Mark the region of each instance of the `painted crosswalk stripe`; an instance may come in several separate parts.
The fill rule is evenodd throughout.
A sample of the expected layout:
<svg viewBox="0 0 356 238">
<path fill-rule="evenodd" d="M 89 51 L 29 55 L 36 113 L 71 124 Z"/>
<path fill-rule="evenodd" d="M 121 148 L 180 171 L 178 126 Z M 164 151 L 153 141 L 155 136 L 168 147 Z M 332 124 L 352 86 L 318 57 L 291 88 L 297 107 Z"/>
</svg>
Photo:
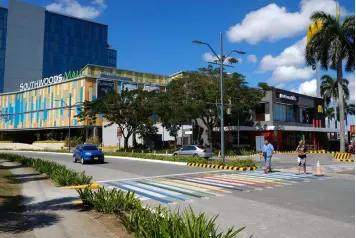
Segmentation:
<svg viewBox="0 0 356 238">
<path fill-rule="evenodd" d="M 148 200 L 149 198 L 141 196 L 135 193 L 134 196 L 136 198 L 141 200 L 142 201 Z M 127 192 L 128 191 L 117 187 L 112 186 L 108 186 L 109 189 L 115 189 Z"/>
<path fill-rule="evenodd" d="M 115 184 L 111 182 L 108 182 L 106 183 L 112 186 L 120 188 L 128 191 L 132 191 L 139 195 L 159 201 L 164 203 L 169 204 L 173 203 L 173 202 L 164 198 L 165 197 L 158 194 L 158 197 L 155 193 L 155 195 L 152 195 L 152 193 L 143 191 L 140 189 L 136 189 L 129 186 L 125 186 L 117 184 Z"/>
<path fill-rule="evenodd" d="M 214 176 L 210 177 L 205 177 L 203 178 L 211 179 L 219 181 L 229 182 L 234 183 L 240 185 L 240 184 L 253 187 L 258 187 L 262 188 L 267 187 L 269 186 L 267 184 L 263 184 L 248 182 L 236 179 L 225 178 L 220 176 Z"/>
<path fill-rule="evenodd" d="M 240 177 L 240 176 L 248 178 L 258 179 L 270 181 L 277 181 L 287 184 L 293 184 L 297 183 L 296 181 L 286 180 L 281 178 L 265 177 L 258 176 L 252 175 L 239 175 L 235 174 L 233 175 L 229 175 L 231 176 Z"/>
<path fill-rule="evenodd" d="M 168 185 L 177 187 L 185 189 L 188 189 L 200 194 L 204 194 L 205 197 L 208 197 L 208 195 L 213 196 L 222 196 L 217 193 L 206 190 L 199 188 L 195 187 L 195 186 L 193 187 L 183 184 L 180 183 L 180 181 L 174 180 L 163 180 L 159 179 L 161 180 L 155 180 L 156 182 L 161 183 Z"/>
<path fill-rule="evenodd" d="M 252 187 L 247 185 L 235 183 L 227 182 L 223 181 L 219 181 L 214 179 L 196 178 L 194 178 L 194 179 L 202 181 L 206 181 L 209 182 L 214 181 L 214 182 L 226 185 L 230 185 L 236 187 L 236 186 L 242 188 L 249 188 L 257 190 L 263 190 L 261 189 L 256 187 Z"/>
<path fill-rule="evenodd" d="M 119 183 L 124 184 L 125 184 L 139 188 L 149 191 L 157 193 L 180 200 L 185 201 L 190 200 L 190 199 L 179 195 L 178 193 L 170 193 L 162 189 L 150 186 L 137 184 L 135 183 L 124 181 L 126 182 L 122 181 Z"/>
<path fill-rule="evenodd" d="M 146 181 L 136 181 L 139 183 L 145 184 L 157 187 L 158 188 L 166 189 L 170 191 L 177 192 L 182 194 L 191 196 L 192 197 L 201 198 L 205 197 L 205 195 L 201 195 L 196 193 L 193 191 L 186 189 L 185 189 L 174 187 L 168 185 L 157 183 L 152 181 L 148 181 L 144 180 Z"/>
<path fill-rule="evenodd" d="M 181 178 L 181 180 L 187 181 L 199 184 L 206 185 L 211 185 L 217 187 L 233 190 L 241 191 L 245 191 L 247 190 L 251 191 L 251 189 L 247 188 L 239 188 L 235 186 L 227 185 L 223 184 L 219 184 L 212 182 L 198 180 L 186 178 Z"/>
<path fill-rule="evenodd" d="M 248 184 L 255 184 L 260 185 L 265 187 L 266 186 L 282 186 L 283 183 L 278 182 L 269 180 L 256 179 L 252 178 L 247 178 L 240 176 L 221 175 L 220 175 L 219 177 L 226 179 L 227 179 L 243 183 Z"/>
<path fill-rule="evenodd" d="M 224 177 L 231 178 L 237 178 L 242 180 L 251 181 L 264 182 L 269 183 L 273 183 L 279 185 L 290 185 L 291 183 L 284 180 L 272 179 L 274 178 L 269 179 L 265 179 L 252 177 L 241 175 L 236 175 L 226 174 L 222 176 Z"/>
</svg>

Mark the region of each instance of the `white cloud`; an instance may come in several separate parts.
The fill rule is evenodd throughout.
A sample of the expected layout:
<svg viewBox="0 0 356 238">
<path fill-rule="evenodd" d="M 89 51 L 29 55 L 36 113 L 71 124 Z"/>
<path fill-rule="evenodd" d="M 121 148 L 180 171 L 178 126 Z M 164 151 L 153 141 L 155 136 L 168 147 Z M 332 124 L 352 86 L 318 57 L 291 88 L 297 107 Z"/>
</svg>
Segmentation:
<svg viewBox="0 0 356 238">
<path fill-rule="evenodd" d="M 280 83 L 274 86 L 276 88 L 282 89 L 287 85 L 284 83 Z"/>
<path fill-rule="evenodd" d="M 297 89 L 292 89 L 291 91 L 310 96 L 312 96 L 316 97 L 316 90 L 317 86 L 316 83 L 316 79 L 312 79 L 312 80 L 301 83 Z"/>
<path fill-rule="evenodd" d="M 46 6 L 46 9 L 51 11 L 58 12 L 77 17 L 82 18 L 89 19 L 93 19 L 97 17 L 104 11 L 106 7 L 105 0 L 93 0 L 90 4 L 86 5 L 81 5 L 78 1 L 74 0 L 59 0 Z"/>
<path fill-rule="evenodd" d="M 274 70 L 279 67 L 284 66 L 294 66 L 296 67 L 301 65 L 305 63 L 305 58 L 304 56 L 306 44 L 306 37 L 305 37 L 294 44 L 284 49 L 281 54 L 275 57 L 271 56 L 270 54 L 263 57 L 260 63 L 260 69 L 264 71 L 265 70 Z"/>
<path fill-rule="evenodd" d="M 266 40 L 270 42 L 274 42 L 281 39 L 296 36 L 302 32 L 306 32 L 307 26 L 311 23 L 310 18 L 311 14 L 315 11 L 323 11 L 335 15 L 336 11 L 335 8 L 335 0 L 301 0 L 300 5 L 300 10 L 295 12 L 288 12 L 286 7 L 276 5 L 275 3 L 270 4 L 262 8 L 247 14 L 241 22 L 229 28 L 227 35 L 230 42 L 238 42 L 245 41 L 251 44 L 256 44 L 261 41 Z M 341 11 L 342 16 L 348 13 L 343 7 Z"/>
<path fill-rule="evenodd" d="M 253 64 L 257 63 L 257 56 L 255 55 L 248 55 L 247 57 L 247 61 L 251 63 L 255 63 Z"/>
<path fill-rule="evenodd" d="M 297 68 L 293 66 L 281 66 L 274 70 L 272 74 L 272 81 L 279 82 L 277 81 L 281 81 L 300 80 L 305 80 L 309 79 L 313 76 L 314 72 L 310 67 L 298 68 Z"/>
<path fill-rule="evenodd" d="M 353 74 L 349 75 L 345 78 L 349 80 L 349 87 L 348 87 L 349 89 L 350 97 L 349 101 L 353 103 L 355 103 L 355 75 Z"/>
</svg>

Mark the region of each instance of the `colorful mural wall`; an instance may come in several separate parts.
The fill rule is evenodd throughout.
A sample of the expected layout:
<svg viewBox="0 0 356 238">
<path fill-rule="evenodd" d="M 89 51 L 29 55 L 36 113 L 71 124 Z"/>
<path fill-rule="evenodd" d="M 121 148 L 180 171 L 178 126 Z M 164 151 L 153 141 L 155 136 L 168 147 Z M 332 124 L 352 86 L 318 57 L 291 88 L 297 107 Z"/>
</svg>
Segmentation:
<svg viewBox="0 0 356 238">
<path fill-rule="evenodd" d="M 69 104 L 69 96 L 71 93 L 72 99 L 72 105 L 77 104 L 72 108 L 71 113 L 70 123 L 73 127 L 90 125 L 89 121 L 79 122 L 74 116 L 79 112 L 80 104 L 87 100 L 95 100 L 97 96 L 97 80 L 104 79 L 110 79 L 114 81 L 114 90 L 118 92 L 124 88 L 141 88 L 147 90 L 157 90 L 164 91 L 167 81 L 168 77 L 158 75 L 138 73 L 131 71 L 107 68 L 107 67 L 92 66 L 88 65 L 82 71 L 81 76 L 76 79 L 69 80 L 39 88 L 8 94 L 0 94 L 0 106 L 1 110 L 0 123 L 0 130 L 9 130 L 47 128 L 67 127 L 69 123 L 69 109 L 65 106 Z M 95 126 L 102 126 L 103 119 L 100 115 L 96 122 Z M 157 122 L 157 117 L 153 116 L 152 120 Z"/>
</svg>

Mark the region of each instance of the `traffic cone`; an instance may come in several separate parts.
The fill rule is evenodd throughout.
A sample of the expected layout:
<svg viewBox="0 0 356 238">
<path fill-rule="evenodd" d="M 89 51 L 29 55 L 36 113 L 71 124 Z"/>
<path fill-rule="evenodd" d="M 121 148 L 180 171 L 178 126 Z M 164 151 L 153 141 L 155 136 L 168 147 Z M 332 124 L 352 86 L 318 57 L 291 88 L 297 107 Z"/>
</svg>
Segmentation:
<svg viewBox="0 0 356 238">
<path fill-rule="evenodd" d="M 314 175 L 317 176 L 323 176 L 320 164 L 319 160 L 318 159 L 316 170 Z"/>
</svg>

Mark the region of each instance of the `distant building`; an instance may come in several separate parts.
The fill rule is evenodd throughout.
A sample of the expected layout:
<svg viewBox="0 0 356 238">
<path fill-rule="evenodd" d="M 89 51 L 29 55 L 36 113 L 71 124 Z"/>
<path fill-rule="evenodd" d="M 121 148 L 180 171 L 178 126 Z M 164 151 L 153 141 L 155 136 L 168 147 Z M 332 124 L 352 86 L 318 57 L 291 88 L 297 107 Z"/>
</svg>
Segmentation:
<svg viewBox="0 0 356 238">
<path fill-rule="evenodd" d="M 31 5 L 15 0 L 9 0 L 9 4 L 8 8 L 0 7 L 0 92 L 9 92 L 16 91 L 21 83 L 30 81 L 34 81 L 66 72 L 79 70 L 88 64 L 93 64 L 111 67 L 116 67 L 117 51 L 108 45 L 108 26 L 103 24 L 57 13 L 49 11 L 43 7 Z"/>
</svg>

